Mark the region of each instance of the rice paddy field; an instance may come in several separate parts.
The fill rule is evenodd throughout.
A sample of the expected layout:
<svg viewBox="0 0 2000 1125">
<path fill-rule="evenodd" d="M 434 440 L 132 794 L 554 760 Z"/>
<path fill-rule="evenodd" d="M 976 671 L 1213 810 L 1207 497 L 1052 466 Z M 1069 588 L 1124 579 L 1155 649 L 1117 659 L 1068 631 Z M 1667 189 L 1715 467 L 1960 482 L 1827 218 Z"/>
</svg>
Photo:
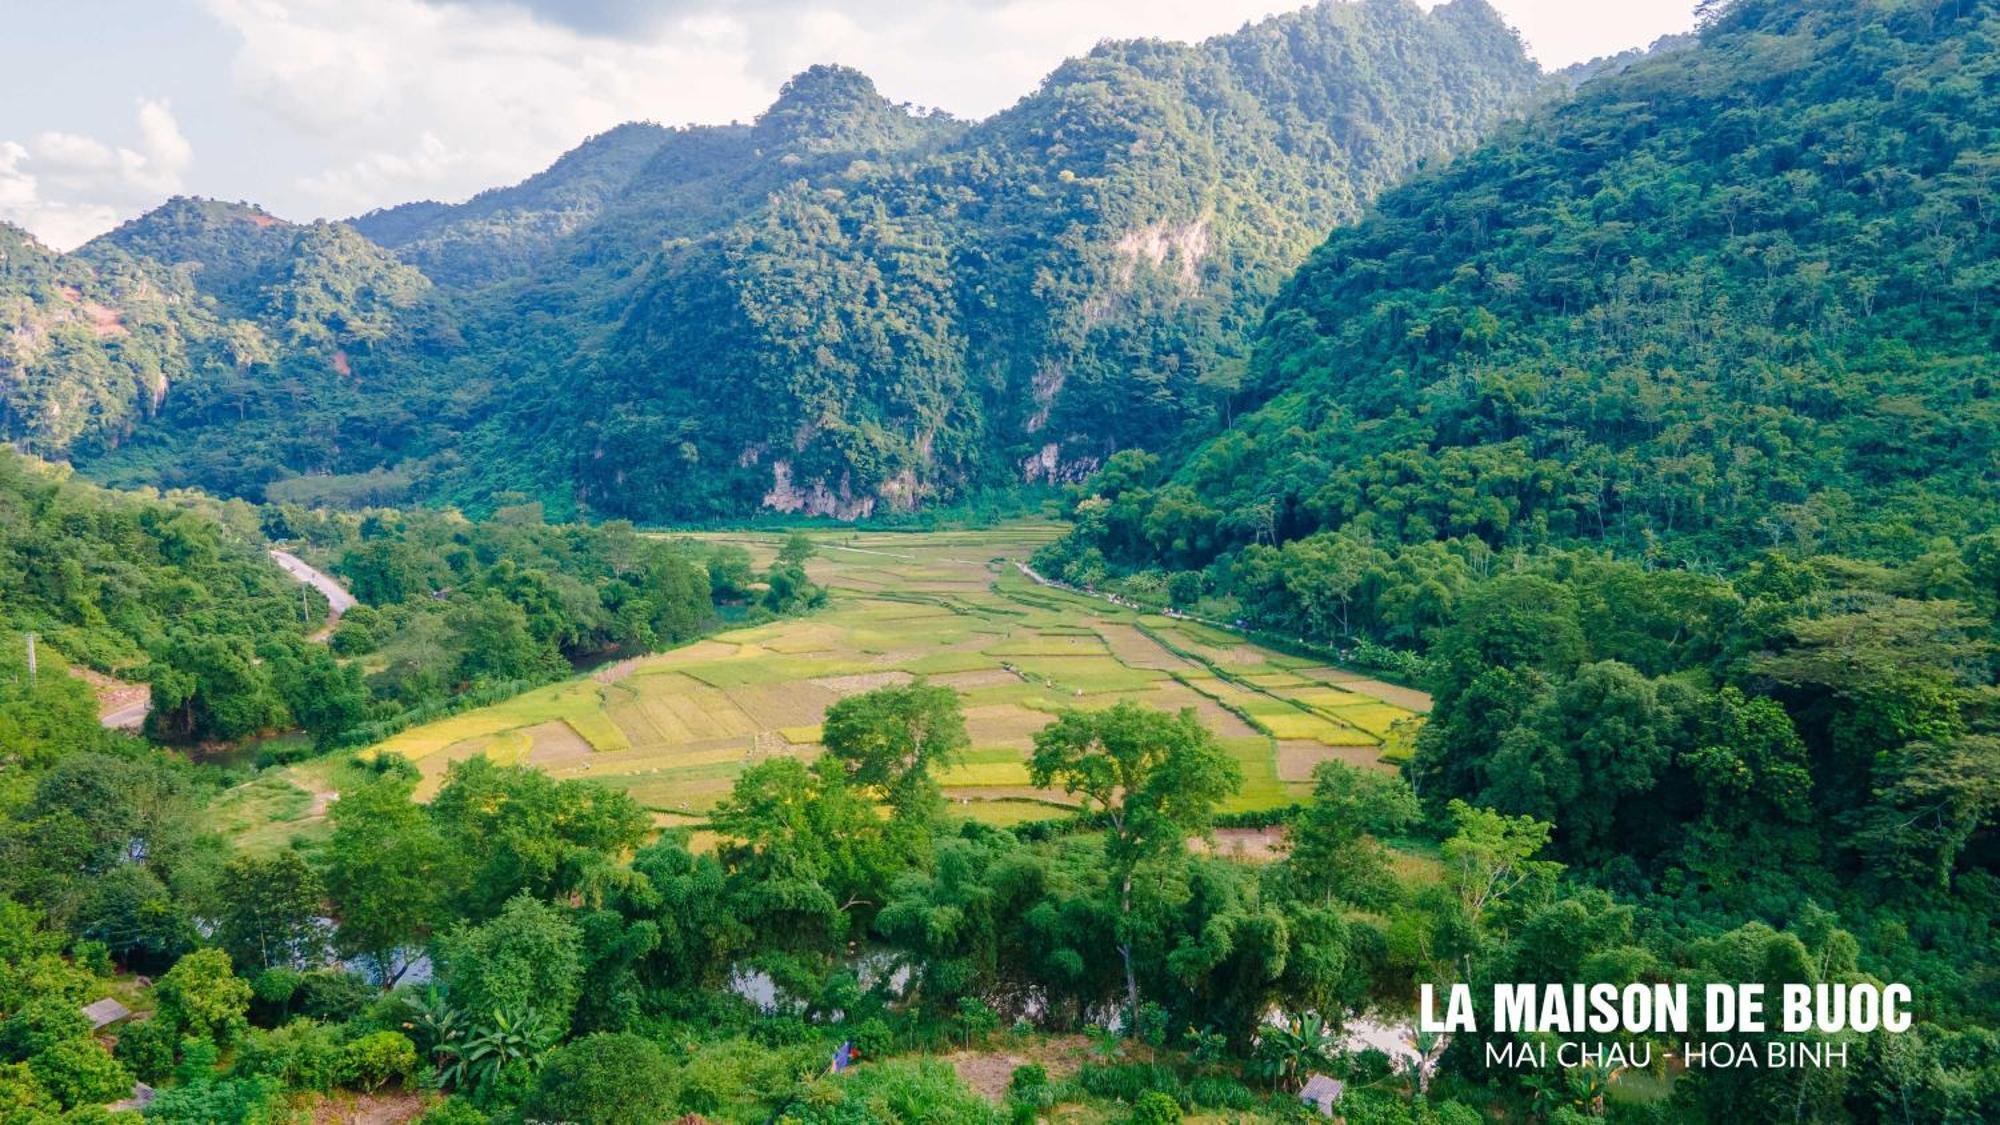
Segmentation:
<svg viewBox="0 0 2000 1125">
<path fill-rule="evenodd" d="M 807 571 L 833 594 L 828 606 L 812 615 L 724 632 L 687 646 L 610 665 L 585 676 L 403 732 L 366 751 L 401 753 L 423 771 L 420 799 L 436 791 L 451 763 L 478 755 L 626 790 L 664 825 L 699 827 L 745 766 L 771 756 L 815 757 L 824 710 L 843 696 L 921 677 L 956 688 L 962 698 L 973 748 L 940 779 L 957 813 L 999 826 L 1058 815 L 1072 803 L 1063 793 L 1032 787 L 1026 764 L 1033 736 L 1061 707 L 1102 708 L 1125 699 L 1164 709 L 1193 708 L 1241 764 L 1246 782 L 1232 810 L 1274 807 L 1299 798 L 1321 760 L 1387 770 L 1427 703 L 1421 694 L 1307 658 L 1263 649 L 1228 631 L 1041 584 L 1019 565 L 1063 528 L 1031 522 L 987 530 L 921 533 L 828 531 L 812 533 L 819 550 Z M 284 779 L 260 778 L 246 798 L 279 819 L 243 812 L 258 841 L 312 835 L 334 781 L 309 762 Z M 700 535 L 746 547 L 765 566 L 783 538 L 779 534 Z"/>
</svg>

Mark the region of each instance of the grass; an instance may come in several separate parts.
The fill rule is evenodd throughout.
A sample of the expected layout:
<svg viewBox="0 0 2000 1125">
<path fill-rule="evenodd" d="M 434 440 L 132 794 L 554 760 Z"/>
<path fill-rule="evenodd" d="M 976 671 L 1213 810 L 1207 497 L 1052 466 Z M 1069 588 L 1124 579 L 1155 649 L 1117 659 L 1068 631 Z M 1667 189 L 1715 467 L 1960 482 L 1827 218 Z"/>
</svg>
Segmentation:
<svg viewBox="0 0 2000 1125">
<path fill-rule="evenodd" d="M 1327 756 L 1374 765 L 1408 745 L 1411 711 L 1325 681 L 1325 666 L 1258 647 L 1220 628 L 1123 608 L 1082 594 L 1036 585 L 1014 566 L 1063 530 L 1057 524 L 1023 523 L 988 530 L 911 533 L 809 530 L 819 549 L 807 571 L 834 593 L 829 606 L 809 616 L 742 628 L 399 733 L 367 751 L 402 753 L 426 775 L 418 796 L 434 792 L 451 763 L 476 754 L 539 765 L 559 777 L 587 779 L 631 793 L 666 826 L 703 830 L 706 813 L 748 765 L 775 755 L 816 755 L 823 709 L 845 694 L 928 675 L 961 691 L 974 747 L 940 777 L 954 814 L 996 826 L 1062 815 L 1066 800 L 1030 787 L 1026 765 L 1033 734 L 1063 707 L 1104 708 L 1126 700 L 1165 709 L 1196 708 L 1243 770 L 1245 786 L 1226 806 L 1233 812 L 1275 807 L 1297 800 L 1307 787 L 1279 776 L 1279 739 L 1293 763 Z M 343 780 L 311 763 L 267 774 L 223 798 L 224 830 L 256 846 L 279 846 L 296 837 L 309 842 L 325 832 L 324 799 Z M 740 544 L 767 562 L 784 536 L 774 533 L 711 533 L 691 538 Z"/>
</svg>

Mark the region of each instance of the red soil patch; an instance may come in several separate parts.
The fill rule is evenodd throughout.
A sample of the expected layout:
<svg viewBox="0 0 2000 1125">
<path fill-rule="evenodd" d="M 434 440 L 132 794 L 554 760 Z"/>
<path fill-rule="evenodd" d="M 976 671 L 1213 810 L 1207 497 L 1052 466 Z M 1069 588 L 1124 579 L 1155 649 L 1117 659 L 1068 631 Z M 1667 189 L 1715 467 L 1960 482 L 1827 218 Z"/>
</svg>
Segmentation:
<svg viewBox="0 0 2000 1125">
<path fill-rule="evenodd" d="M 94 302 L 83 304 L 83 310 L 89 321 L 93 332 L 98 339 L 108 339 L 122 337 L 129 334 L 116 310 Z"/>
<path fill-rule="evenodd" d="M 432 1097 L 419 1093 L 386 1092 L 372 1095 L 336 1094 L 316 1096 L 301 1107 L 306 1110 L 312 1125 L 403 1125 L 416 1119 L 435 1103 Z"/>
</svg>

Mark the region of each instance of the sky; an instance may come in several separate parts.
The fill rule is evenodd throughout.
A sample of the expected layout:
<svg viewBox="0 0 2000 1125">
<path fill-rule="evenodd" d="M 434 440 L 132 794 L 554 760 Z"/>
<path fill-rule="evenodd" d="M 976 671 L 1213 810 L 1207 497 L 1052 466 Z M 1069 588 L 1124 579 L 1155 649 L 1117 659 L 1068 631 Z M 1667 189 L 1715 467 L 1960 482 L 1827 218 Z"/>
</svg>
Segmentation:
<svg viewBox="0 0 2000 1125">
<path fill-rule="evenodd" d="M 975 119 L 1012 105 L 1060 61 L 1106 38 L 1155 37 L 1194 41 L 1297 6 L 1284 0 L 7 0 L 0 41 L 0 219 L 26 228 L 55 249 L 71 248 L 179 193 L 254 202 L 287 219 L 342 218 L 414 199 L 454 200 L 531 175 L 588 136 L 630 119 L 674 125 L 752 120 L 789 76 L 817 62 L 840 62 L 868 72 L 886 97 Z M 1545 68 L 1632 48 L 1692 26 L 1694 0 L 1492 0 Z"/>
</svg>

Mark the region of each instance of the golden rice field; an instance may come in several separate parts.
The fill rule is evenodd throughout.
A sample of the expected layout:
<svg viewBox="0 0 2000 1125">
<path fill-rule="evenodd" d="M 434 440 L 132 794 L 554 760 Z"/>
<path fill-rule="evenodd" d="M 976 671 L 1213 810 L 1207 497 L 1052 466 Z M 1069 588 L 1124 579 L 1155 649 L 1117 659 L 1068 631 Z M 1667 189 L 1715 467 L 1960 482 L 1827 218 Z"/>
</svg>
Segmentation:
<svg viewBox="0 0 2000 1125">
<path fill-rule="evenodd" d="M 402 754 L 425 774 L 419 797 L 434 793 L 451 763 L 476 755 L 623 788 L 669 825 L 697 825 L 747 765 L 775 755 L 813 757 L 825 708 L 846 695 L 921 677 L 955 688 L 962 696 L 973 748 L 940 777 L 948 797 L 965 816 L 1006 825 L 1057 814 L 1069 798 L 1031 786 L 1026 763 L 1033 736 L 1060 707 L 1099 708 L 1125 699 L 1164 709 L 1193 708 L 1241 763 L 1246 781 L 1233 809 L 1280 805 L 1302 794 L 1314 766 L 1328 758 L 1380 769 L 1427 702 L 1418 693 L 1307 659 L 1260 648 L 1223 629 L 1120 607 L 1092 597 L 1040 585 L 1016 566 L 1063 529 L 1053 524 L 1019 524 L 991 530 L 923 533 L 820 531 L 809 574 L 832 591 L 831 604 L 813 615 L 724 632 L 678 649 L 625 661 L 509 701 L 407 730 L 369 750 Z M 774 554 L 780 535 L 735 533 L 701 537 L 746 545 L 763 565 Z M 264 792 L 264 804 L 310 812 L 315 802 L 276 802 Z M 301 774 L 300 788 L 323 793 L 325 781 Z"/>
</svg>

